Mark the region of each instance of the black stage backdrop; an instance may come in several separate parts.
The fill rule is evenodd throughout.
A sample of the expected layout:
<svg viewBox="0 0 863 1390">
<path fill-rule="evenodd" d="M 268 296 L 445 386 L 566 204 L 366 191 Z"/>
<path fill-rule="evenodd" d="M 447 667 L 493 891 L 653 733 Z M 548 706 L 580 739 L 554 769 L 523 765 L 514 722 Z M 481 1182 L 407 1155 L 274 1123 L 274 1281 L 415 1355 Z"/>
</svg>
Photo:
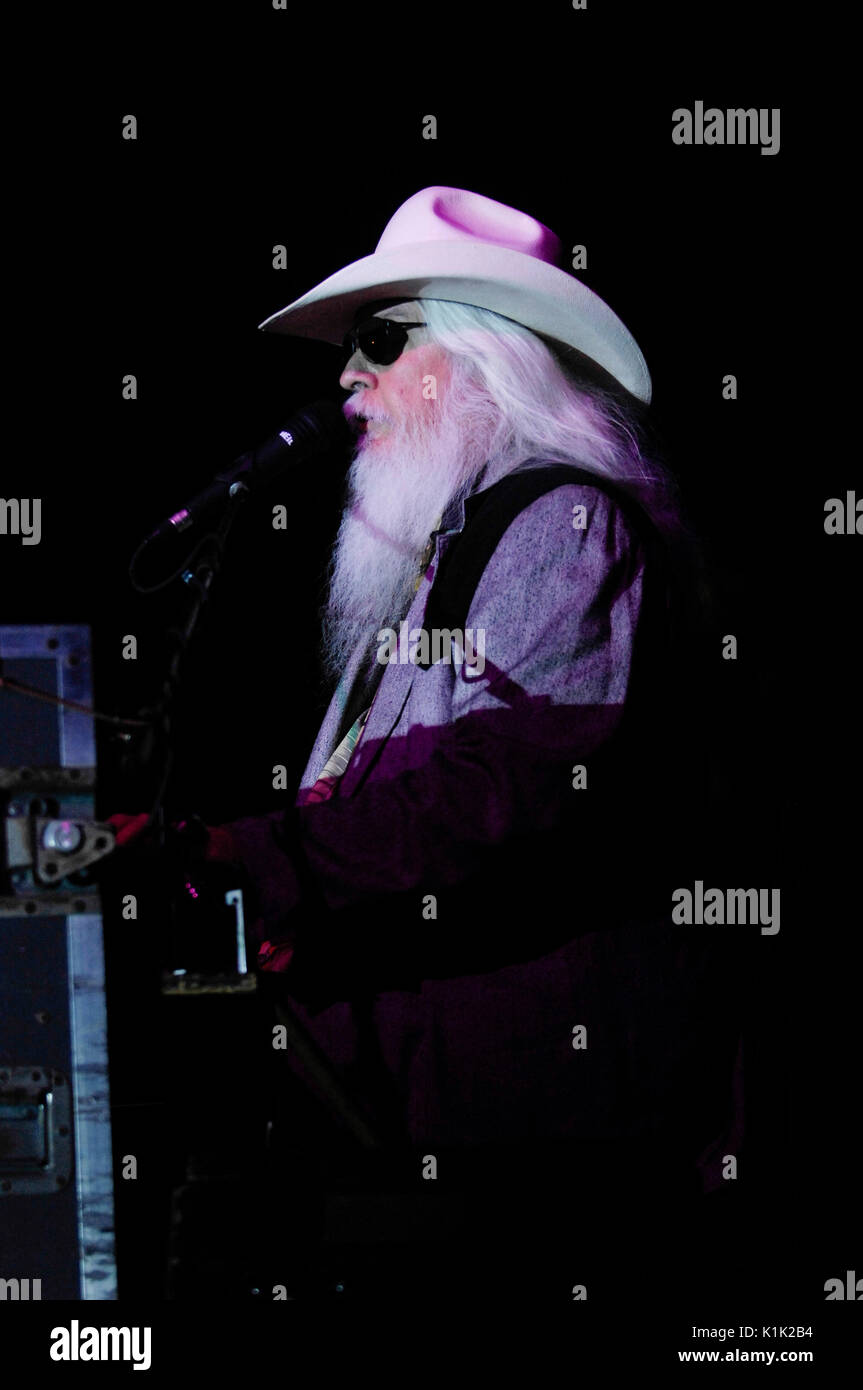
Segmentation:
<svg viewBox="0 0 863 1390">
<path fill-rule="evenodd" d="M 256 324 L 342 266 L 372 251 L 389 217 L 410 194 L 434 183 L 471 189 L 531 213 L 588 254 L 581 278 L 613 306 L 641 344 L 654 379 L 652 421 L 719 575 L 722 609 L 716 625 L 716 777 L 729 866 L 745 861 L 782 893 L 782 932 L 757 938 L 750 1193 L 732 1264 L 746 1287 L 781 1293 L 823 1315 L 825 1280 L 854 1269 L 847 943 L 855 920 L 850 889 L 854 778 L 853 589 L 860 538 L 825 534 L 825 501 L 853 489 L 859 470 L 837 436 L 848 394 L 825 314 L 841 283 L 843 183 L 829 173 L 834 140 L 802 92 L 783 86 L 773 56 L 773 7 L 698 20 L 670 7 L 538 5 L 514 18 L 477 6 L 470 23 L 442 12 L 281 11 L 263 3 L 100 20 L 110 60 L 88 58 L 54 103 L 34 98 L 13 164 L 21 176 L 9 279 L 25 285 L 30 306 L 19 332 L 21 396 L 6 398 L 23 436 L 3 462 L 4 497 L 42 497 L 41 544 L 3 535 L 2 623 L 90 623 L 97 707 L 130 713 L 155 694 L 164 669 L 164 629 L 176 616 L 178 587 L 144 598 L 129 586 L 128 561 L 144 535 L 240 454 L 281 428 L 293 410 L 323 395 L 339 401 L 339 351 L 324 344 L 258 332 Z M 271 779 L 277 763 L 296 786 L 323 711 L 316 661 L 323 570 L 339 516 L 344 473 L 330 456 L 284 476 L 242 510 L 185 665 L 176 713 L 170 812 L 197 811 L 210 824 L 284 804 Z M 222 1065 L 247 1026 L 241 1002 L 177 1007 L 163 1030 L 155 986 L 160 931 L 155 921 L 120 922 L 116 882 L 106 915 L 120 1298 L 142 1308 L 165 1297 L 169 1197 L 197 1140 L 176 1138 L 182 1098 Z M 781 148 L 680 146 L 671 141 L 673 110 L 705 106 L 781 109 Z M 255 1087 L 234 1055 L 230 1086 L 204 1087 L 202 1152 L 215 1169 L 230 1151 Z M 146 789 L 122 777 L 114 744 L 100 738 L 100 813 L 143 808 Z M 758 1321 L 758 1307 L 736 1305 L 733 1272 L 725 1290 L 738 1321 Z M 136 1153 L 145 1180 L 123 1182 L 121 1155 Z M 288 529 L 272 529 L 271 508 L 287 505 Z M 720 655 L 725 633 L 737 636 L 737 660 Z M 137 636 L 137 661 L 122 659 L 126 635 Z M 126 374 L 137 378 L 137 400 L 122 398 Z M 265 1209 L 250 1175 L 250 1215 Z M 737 378 L 737 399 L 722 398 L 726 375 Z M 122 138 L 126 116 L 137 117 L 137 139 Z M 211 1140 L 218 1105 L 225 1146 Z M 286 246 L 286 269 L 272 268 L 277 246 Z"/>
</svg>

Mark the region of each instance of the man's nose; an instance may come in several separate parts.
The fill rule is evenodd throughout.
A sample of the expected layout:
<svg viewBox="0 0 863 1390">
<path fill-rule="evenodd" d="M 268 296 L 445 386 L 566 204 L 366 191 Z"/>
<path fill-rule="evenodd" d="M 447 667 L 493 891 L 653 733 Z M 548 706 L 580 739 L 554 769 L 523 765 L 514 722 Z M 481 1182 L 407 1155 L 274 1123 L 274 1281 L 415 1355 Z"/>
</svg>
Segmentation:
<svg viewBox="0 0 863 1390">
<path fill-rule="evenodd" d="M 373 372 L 363 368 L 362 364 L 364 360 L 358 348 L 346 365 L 340 377 L 340 386 L 345 390 L 349 390 L 358 385 L 363 385 L 367 387 L 374 387 L 377 378 Z"/>
</svg>

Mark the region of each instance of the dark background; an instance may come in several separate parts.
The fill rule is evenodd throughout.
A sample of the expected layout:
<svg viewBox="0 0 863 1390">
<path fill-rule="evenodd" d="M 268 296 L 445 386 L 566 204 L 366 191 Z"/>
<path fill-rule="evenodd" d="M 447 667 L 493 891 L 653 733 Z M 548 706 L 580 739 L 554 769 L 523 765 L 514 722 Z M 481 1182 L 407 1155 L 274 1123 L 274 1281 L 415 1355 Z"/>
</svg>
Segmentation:
<svg viewBox="0 0 863 1390">
<path fill-rule="evenodd" d="M 844 365 L 830 350 L 825 315 L 842 263 L 842 237 L 818 213 L 844 202 L 843 181 L 829 182 L 808 106 L 780 83 L 772 45 L 782 37 L 782 12 L 763 5 L 736 26 L 699 29 L 685 10 L 593 6 L 584 14 L 547 3 L 514 20 L 484 9 L 465 51 L 464 16 L 400 16 L 399 28 L 372 10 L 284 16 L 262 7 L 173 19 L 159 8 L 117 23 L 115 64 L 85 67 L 61 122 L 34 101 L 30 196 L 20 201 L 18 270 L 36 288 L 39 305 L 21 335 L 23 443 L 4 461 L 4 496 L 42 496 L 42 545 L 30 548 L 4 537 L 3 623 L 89 622 L 93 632 L 97 707 L 130 713 L 157 690 L 179 585 L 153 598 L 136 595 L 127 578 L 128 561 L 143 536 L 235 457 L 280 428 L 294 409 L 325 394 L 341 400 L 337 349 L 257 331 L 256 324 L 347 263 L 372 252 L 388 218 L 409 195 L 432 183 L 468 188 L 529 212 L 558 232 L 564 247 L 587 245 L 586 283 L 610 303 L 639 341 L 653 377 L 652 421 L 714 565 L 722 607 L 716 630 L 714 772 L 710 853 L 732 867 L 745 860 L 782 891 L 782 932 L 753 943 L 752 1152 L 759 1212 L 773 1235 L 746 1226 L 746 1262 L 796 1286 L 854 1269 L 847 1213 L 851 1184 L 848 962 L 854 782 L 851 587 L 855 538 L 824 535 L 824 501 L 855 486 L 848 450 L 841 446 Z M 315 661 L 323 568 L 338 522 L 344 461 L 328 457 L 279 482 L 243 510 L 187 662 L 176 718 L 172 813 L 195 810 L 211 823 L 285 804 L 270 782 L 277 762 L 296 786 L 324 708 Z M 106 905 L 116 1151 L 149 1157 L 159 1182 L 117 1185 L 121 1296 L 159 1297 L 162 1252 L 152 1232 L 183 1159 L 165 1098 L 165 1074 L 182 1097 L 212 1066 L 216 1036 L 245 1036 L 236 1013 L 175 1005 L 168 1034 L 155 1038 L 159 926 L 114 922 Z M 781 149 L 673 146 L 670 112 L 699 100 L 721 107 L 781 107 Z M 112 743 L 102 739 L 100 812 L 141 809 L 146 789 L 121 777 Z M 273 504 L 289 506 L 289 530 L 271 529 Z M 738 661 L 720 659 L 724 632 L 738 637 Z M 138 636 L 138 662 L 121 659 L 122 636 Z M 138 141 L 120 139 L 124 114 L 138 116 Z M 138 401 L 121 400 L 123 374 L 137 375 Z M 273 245 L 287 245 L 289 269 L 272 270 Z M 737 376 L 739 400 L 721 399 L 725 374 Z M 244 1108 L 235 1091 L 222 1095 L 228 1120 Z M 437 140 L 422 140 L 422 116 L 437 116 Z"/>
</svg>

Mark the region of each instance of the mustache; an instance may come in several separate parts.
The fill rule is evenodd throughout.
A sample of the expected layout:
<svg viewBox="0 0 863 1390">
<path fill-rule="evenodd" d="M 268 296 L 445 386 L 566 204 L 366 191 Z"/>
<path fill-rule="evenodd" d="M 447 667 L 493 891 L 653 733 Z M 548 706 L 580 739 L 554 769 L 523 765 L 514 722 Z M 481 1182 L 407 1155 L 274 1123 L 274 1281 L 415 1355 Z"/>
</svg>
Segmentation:
<svg viewBox="0 0 863 1390">
<path fill-rule="evenodd" d="M 348 401 L 343 407 L 343 415 L 349 424 L 359 420 L 379 421 L 392 424 L 391 418 L 381 411 L 373 407 L 361 406 Z"/>
</svg>

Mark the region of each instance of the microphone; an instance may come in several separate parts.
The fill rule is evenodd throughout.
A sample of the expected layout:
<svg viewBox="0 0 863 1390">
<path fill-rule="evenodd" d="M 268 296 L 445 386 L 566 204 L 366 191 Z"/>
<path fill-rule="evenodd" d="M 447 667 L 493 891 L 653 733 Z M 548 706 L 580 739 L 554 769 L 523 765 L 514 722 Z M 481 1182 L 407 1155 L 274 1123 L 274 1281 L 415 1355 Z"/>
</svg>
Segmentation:
<svg viewBox="0 0 863 1390">
<path fill-rule="evenodd" d="M 250 492 L 277 477 L 291 465 L 327 451 L 331 447 L 350 438 L 350 430 L 339 405 L 331 401 L 322 400 L 309 405 L 292 416 L 278 433 L 251 452 L 241 456 L 182 508 L 157 527 L 147 538 L 148 542 L 186 530 L 216 501 L 225 501 L 237 485 Z"/>
</svg>

